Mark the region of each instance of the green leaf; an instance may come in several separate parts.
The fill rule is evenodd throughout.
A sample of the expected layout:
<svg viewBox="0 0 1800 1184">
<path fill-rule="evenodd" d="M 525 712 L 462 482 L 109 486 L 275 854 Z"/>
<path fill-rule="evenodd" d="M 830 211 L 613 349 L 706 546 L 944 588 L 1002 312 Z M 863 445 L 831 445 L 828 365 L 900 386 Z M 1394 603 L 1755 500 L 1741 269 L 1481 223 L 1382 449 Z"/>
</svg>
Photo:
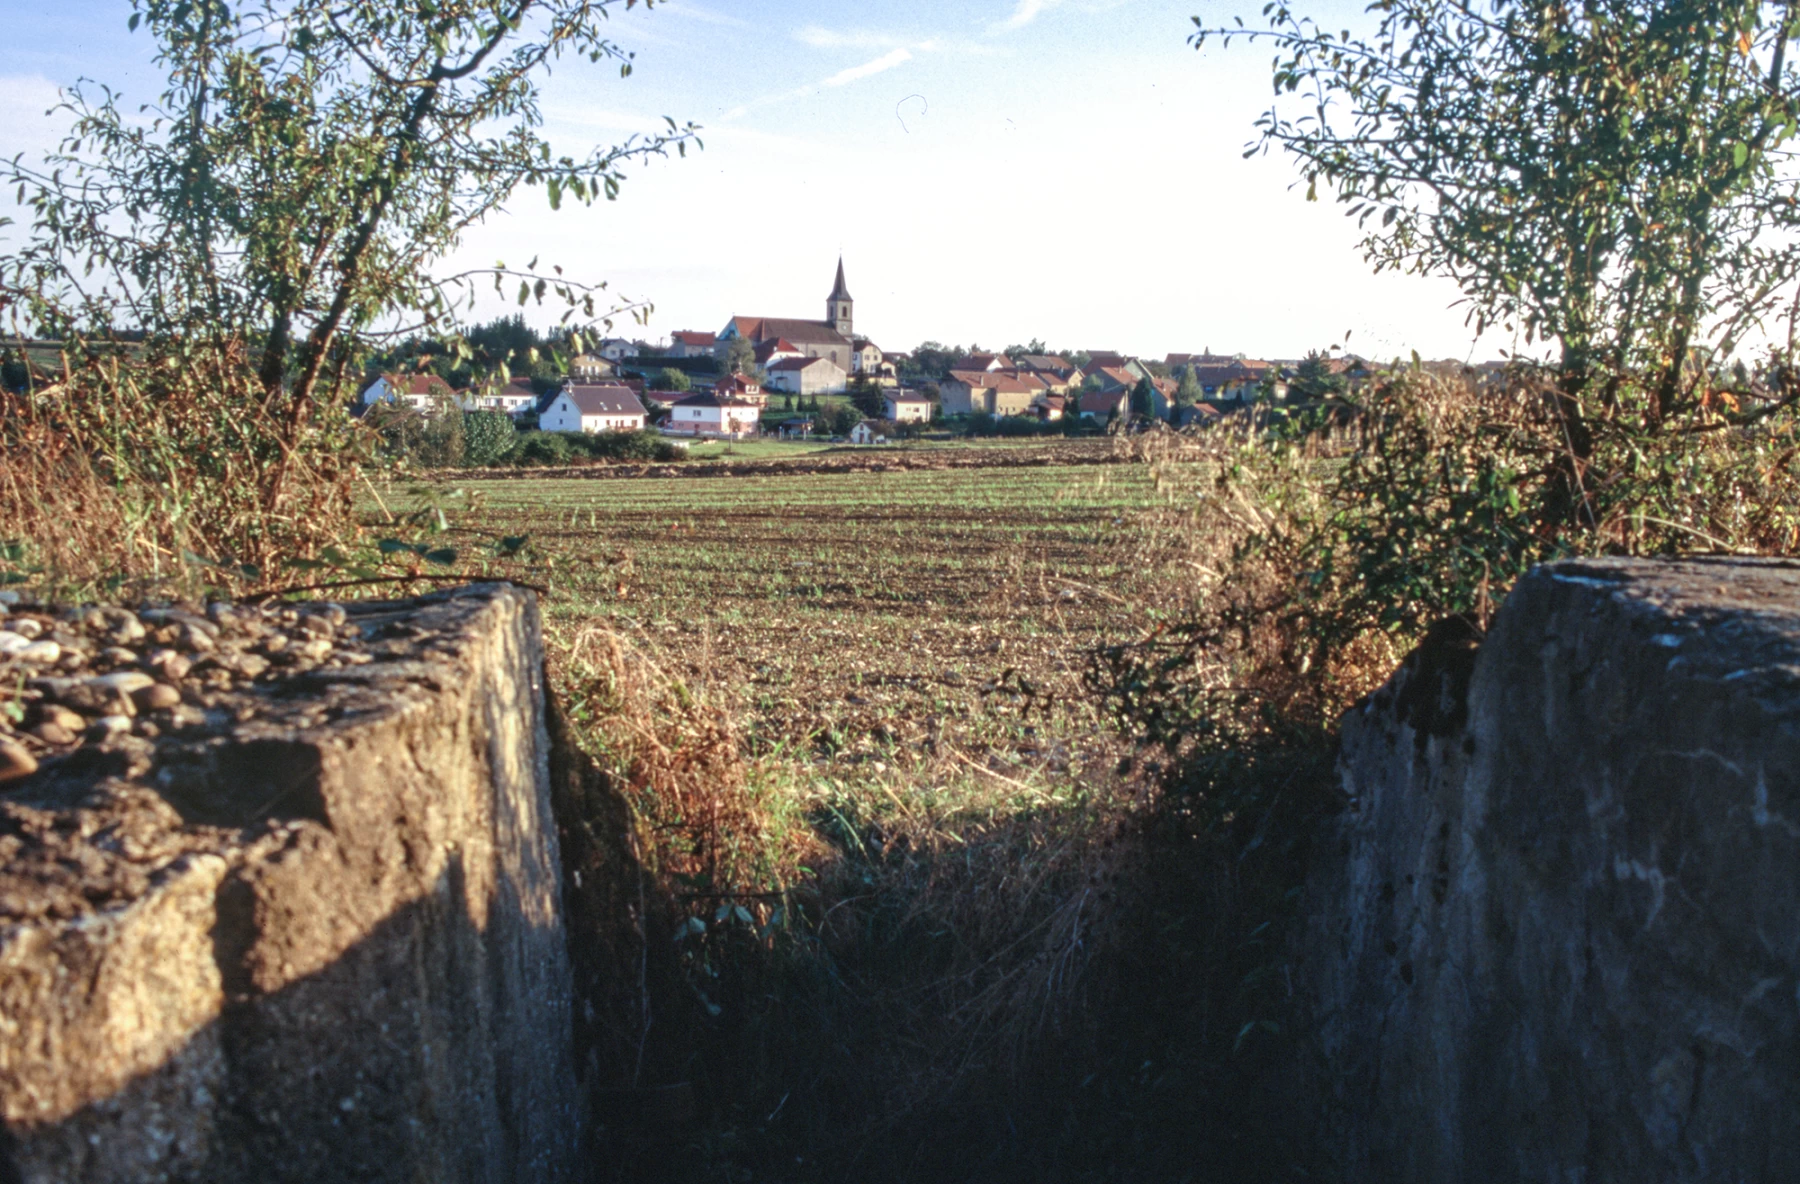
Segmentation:
<svg viewBox="0 0 1800 1184">
<path fill-rule="evenodd" d="M 1740 142 L 1733 146 L 1733 157 L 1734 167 L 1742 168 L 1748 159 L 1749 149 L 1747 144 Z"/>
</svg>

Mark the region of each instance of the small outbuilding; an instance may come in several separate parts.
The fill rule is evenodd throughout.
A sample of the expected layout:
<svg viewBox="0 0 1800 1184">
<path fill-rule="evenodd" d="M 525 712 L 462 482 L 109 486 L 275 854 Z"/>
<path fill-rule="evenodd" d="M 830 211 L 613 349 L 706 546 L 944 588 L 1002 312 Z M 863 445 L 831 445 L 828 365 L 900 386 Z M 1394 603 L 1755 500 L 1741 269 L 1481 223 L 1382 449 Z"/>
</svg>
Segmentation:
<svg viewBox="0 0 1800 1184">
<path fill-rule="evenodd" d="M 849 435 L 850 443 L 858 445 L 873 445 L 886 444 L 888 439 L 886 426 L 879 421 L 864 419 L 854 426 Z"/>
</svg>

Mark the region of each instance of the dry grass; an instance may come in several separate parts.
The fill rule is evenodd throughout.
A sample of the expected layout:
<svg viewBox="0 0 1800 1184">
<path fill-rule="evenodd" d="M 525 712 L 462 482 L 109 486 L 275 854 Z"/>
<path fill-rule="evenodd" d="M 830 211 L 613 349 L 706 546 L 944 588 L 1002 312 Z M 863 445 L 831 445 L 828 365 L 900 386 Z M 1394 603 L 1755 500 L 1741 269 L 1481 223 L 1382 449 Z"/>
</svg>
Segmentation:
<svg viewBox="0 0 1800 1184">
<path fill-rule="evenodd" d="M 91 599 L 243 590 L 353 534 L 351 484 L 357 471 L 349 428 L 333 413 L 316 415 L 317 424 L 292 432 L 280 420 L 280 408 L 269 408 L 241 356 L 148 351 L 138 358 L 97 350 L 68 356 L 57 380 L 20 395 L 0 395 L 0 543 L 8 547 L 0 565 L 48 596 Z"/>
</svg>

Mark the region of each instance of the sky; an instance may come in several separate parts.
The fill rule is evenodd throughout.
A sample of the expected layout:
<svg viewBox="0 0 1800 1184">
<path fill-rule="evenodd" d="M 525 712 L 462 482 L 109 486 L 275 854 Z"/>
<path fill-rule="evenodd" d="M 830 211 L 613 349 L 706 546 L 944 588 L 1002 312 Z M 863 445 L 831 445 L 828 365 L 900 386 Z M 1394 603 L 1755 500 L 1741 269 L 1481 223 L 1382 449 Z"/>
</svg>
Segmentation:
<svg viewBox="0 0 1800 1184">
<path fill-rule="evenodd" d="M 545 84 L 545 135 L 570 156 L 663 126 L 663 117 L 700 124 L 704 150 L 632 166 L 618 200 L 551 210 L 543 190 L 521 190 L 504 213 L 471 233 L 453 265 L 523 264 L 534 257 L 653 306 L 647 326 L 621 329 L 653 340 L 683 329 L 720 330 L 732 315 L 821 317 L 841 251 L 859 331 L 890 351 L 929 341 L 1000 348 L 1037 337 L 1060 349 L 1114 349 L 1147 356 L 1206 350 L 1285 358 L 1336 343 L 1370 357 L 1489 358 L 1513 342 L 1472 339 L 1453 286 L 1436 279 L 1370 273 L 1339 205 L 1307 202 L 1292 163 L 1277 154 L 1243 156 L 1271 96 L 1268 49 L 1242 44 L 1196 51 L 1187 41 L 1196 11 L 1213 20 L 1256 16 L 1259 0 L 875 0 L 854 4 L 807 0 L 679 0 L 612 13 L 612 38 L 636 55 L 629 79 L 610 66 L 563 63 Z M 38 154 L 55 142 L 57 89 L 85 76 L 107 82 L 134 104 L 160 89 L 145 37 L 127 32 L 128 0 L 74 0 L 28 6 L 14 0 L 0 70 L 0 155 Z M 1332 24 L 1353 22 L 1361 4 L 1324 0 L 1307 9 Z"/>
</svg>

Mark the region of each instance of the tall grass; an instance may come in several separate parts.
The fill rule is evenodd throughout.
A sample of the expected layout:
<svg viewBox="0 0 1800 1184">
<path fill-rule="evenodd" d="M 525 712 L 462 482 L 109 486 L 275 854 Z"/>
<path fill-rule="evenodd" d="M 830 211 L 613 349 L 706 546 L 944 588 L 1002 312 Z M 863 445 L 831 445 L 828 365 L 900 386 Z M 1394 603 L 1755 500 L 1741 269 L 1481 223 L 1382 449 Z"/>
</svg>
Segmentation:
<svg viewBox="0 0 1800 1184">
<path fill-rule="evenodd" d="M 696 686 L 673 675 L 648 642 L 591 627 L 556 635 L 554 665 L 573 729 L 630 806 L 655 905 L 641 911 L 676 923 L 643 939 L 675 968 L 676 998 L 614 998 L 615 1031 L 629 1031 L 643 1012 L 665 1016 L 636 1046 L 615 1040 L 604 1080 L 641 1089 L 691 1080 L 699 1089 L 710 1120 L 684 1136 L 620 1132 L 618 1179 L 682 1178 L 779 1167 L 789 1179 L 996 1179 L 965 1153 L 1040 1128 L 1048 1081 L 1062 1087 L 1068 1065 L 1091 1062 L 1107 1028 L 1117 949 L 1139 906 L 1133 874 L 1147 798 L 1106 768 L 1059 778 L 946 749 L 858 762 L 813 762 L 807 754 L 778 749 L 752 754 L 733 726 L 739 706 L 726 688 Z"/>
<path fill-rule="evenodd" d="M 242 355 L 229 348 L 187 348 L 177 341 L 126 350 L 67 344 L 61 372 L 21 393 L 0 395 L 0 542 L 8 545 L 5 578 L 25 582 L 46 594 L 90 598 L 193 593 L 205 587 L 239 590 L 262 583 L 288 562 L 308 560 L 353 532 L 352 499 L 358 460 L 348 422 L 339 412 L 322 412 L 296 433 L 277 419 L 287 409 L 271 406 Z"/>
</svg>

